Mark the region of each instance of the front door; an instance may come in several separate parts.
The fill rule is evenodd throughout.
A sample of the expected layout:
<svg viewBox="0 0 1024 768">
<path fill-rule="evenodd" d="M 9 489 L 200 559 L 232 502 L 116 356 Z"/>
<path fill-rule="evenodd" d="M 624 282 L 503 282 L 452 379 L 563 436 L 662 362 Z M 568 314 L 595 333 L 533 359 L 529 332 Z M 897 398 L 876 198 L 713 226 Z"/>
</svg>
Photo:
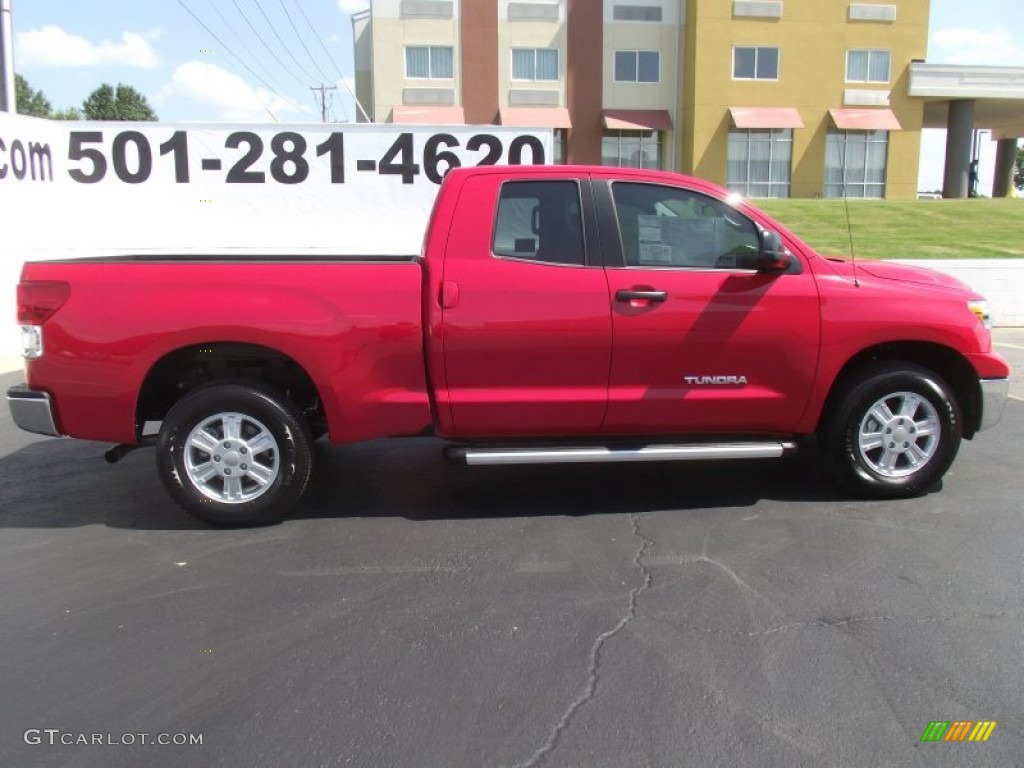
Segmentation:
<svg viewBox="0 0 1024 768">
<path fill-rule="evenodd" d="M 757 224 L 733 206 L 694 189 L 665 185 L 617 181 L 595 182 L 595 192 L 608 215 L 602 217 L 602 241 L 610 251 L 608 271 L 614 342 L 605 432 L 617 434 L 788 433 L 794 429 L 804 411 L 816 371 L 820 333 L 819 300 L 813 276 L 805 267 L 782 274 L 761 274 L 742 267 L 744 255 L 758 252 L 761 243 Z"/>
</svg>

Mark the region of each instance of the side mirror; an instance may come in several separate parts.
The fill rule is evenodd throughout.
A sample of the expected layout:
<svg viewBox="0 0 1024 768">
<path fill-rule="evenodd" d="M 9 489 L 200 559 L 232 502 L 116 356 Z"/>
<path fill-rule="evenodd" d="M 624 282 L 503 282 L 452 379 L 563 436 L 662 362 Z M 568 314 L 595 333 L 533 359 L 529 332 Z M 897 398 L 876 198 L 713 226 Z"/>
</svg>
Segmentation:
<svg viewBox="0 0 1024 768">
<path fill-rule="evenodd" d="M 783 244 L 780 235 L 776 232 L 768 230 L 761 233 L 761 243 L 756 268 L 758 272 L 767 273 L 781 273 L 787 271 L 793 262 L 793 255 Z"/>
</svg>

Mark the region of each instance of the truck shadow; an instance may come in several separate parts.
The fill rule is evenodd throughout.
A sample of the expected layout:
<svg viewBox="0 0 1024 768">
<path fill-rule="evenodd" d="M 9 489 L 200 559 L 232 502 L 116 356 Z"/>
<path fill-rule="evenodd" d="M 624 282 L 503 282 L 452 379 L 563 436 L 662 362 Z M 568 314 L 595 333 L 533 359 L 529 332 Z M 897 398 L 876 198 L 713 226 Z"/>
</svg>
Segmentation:
<svg viewBox="0 0 1024 768">
<path fill-rule="evenodd" d="M 428 439 L 377 441 L 354 446 L 333 447 L 322 441 L 316 445 L 314 474 L 306 494 L 289 516 L 290 520 L 358 517 L 399 517 L 418 522 L 499 517 L 586 516 L 643 512 L 657 509 L 708 510 L 751 506 L 761 500 L 782 500 L 800 504 L 850 500 L 820 474 L 813 450 L 782 460 L 679 463 L 457 467 L 443 461 L 440 441 Z M 209 527 L 187 515 L 169 499 L 155 471 L 152 449 L 139 449 L 111 467 L 102 460 L 103 446 L 73 441 L 48 440 L 35 442 L 0 459 L 0 528 L 58 528 L 97 525 L 136 530 L 203 530 Z"/>
<path fill-rule="evenodd" d="M 688 510 L 747 507 L 765 499 L 812 503 L 848 499 L 820 474 L 814 454 L 807 452 L 784 460 L 535 465 L 466 467 L 449 465 L 441 456 L 441 442 L 417 439 L 399 443 L 383 441 L 341 450 L 318 446 L 316 472 L 305 497 L 291 517 L 398 516 L 414 521 L 503 517 L 583 516 L 643 512 L 658 509 Z"/>
</svg>

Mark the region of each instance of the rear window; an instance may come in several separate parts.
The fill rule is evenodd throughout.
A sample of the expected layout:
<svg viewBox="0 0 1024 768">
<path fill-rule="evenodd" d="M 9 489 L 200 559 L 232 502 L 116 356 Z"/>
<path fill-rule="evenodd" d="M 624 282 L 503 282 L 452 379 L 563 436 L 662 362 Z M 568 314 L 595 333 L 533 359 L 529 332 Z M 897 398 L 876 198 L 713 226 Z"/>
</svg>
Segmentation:
<svg viewBox="0 0 1024 768">
<path fill-rule="evenodd" d="M 506 182 L 501 189 L 495 223 L 492 250 L 496 256 L 562 265 L 584 265 L 585 261 L 579 185 L 574 181 L 553 180 Z"/>
</svg>

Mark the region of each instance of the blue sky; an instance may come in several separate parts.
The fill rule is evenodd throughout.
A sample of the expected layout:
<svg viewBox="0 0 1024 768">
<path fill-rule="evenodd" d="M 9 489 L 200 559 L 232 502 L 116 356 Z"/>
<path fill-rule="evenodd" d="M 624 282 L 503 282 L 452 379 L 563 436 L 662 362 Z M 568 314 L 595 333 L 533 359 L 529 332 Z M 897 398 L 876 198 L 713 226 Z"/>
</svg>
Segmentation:
<svg viewBox="0 0 1024 768">
<path fill-rule="evenodd" d="M 321 83 L 339 88 L 329 100 L 331 120 L 355 120 L 354 104 L 345 91 L 346 81 L 351 88 L 352 56 L 350 13 L 368 7 L 368 0 L 12 0 L 16 69 L 36 88 L 42 89 L 56 108 L 76 106 L 101 82 L 125 82 L 145 93 L 163 121 L 320 121 L 320 102 L 308 88 Z M 935 63 L 1024 65 L 1024 17 L 1019 0 L 932 0 L 928 60 Z M 925 131 L 920 187 L 929 189 L 940 187 L 944 131 Z M 993 150 L 987 141 L 982 159 L 982 191 L 990 187 Z M 221 39 L 219 43 L 198 23 L 189 10 Z"/>
<path fill-rule="evenodd" d="M 339 86 L 329 106 L 333 120 L 354 120 L 352 98 L 343 97 L 344 80 L 352 77 L 351 11 L 368 7 L 366 0 L 99 0 L 12 0 L 16 70 L 45 93 L 55 107 L 78 106 L 100 82 L 126 82 L 145 94 L 163 121 L 186 121 L 320 121 L 320 106 L 309 87 L 315 85 Z"/>
</svg>

